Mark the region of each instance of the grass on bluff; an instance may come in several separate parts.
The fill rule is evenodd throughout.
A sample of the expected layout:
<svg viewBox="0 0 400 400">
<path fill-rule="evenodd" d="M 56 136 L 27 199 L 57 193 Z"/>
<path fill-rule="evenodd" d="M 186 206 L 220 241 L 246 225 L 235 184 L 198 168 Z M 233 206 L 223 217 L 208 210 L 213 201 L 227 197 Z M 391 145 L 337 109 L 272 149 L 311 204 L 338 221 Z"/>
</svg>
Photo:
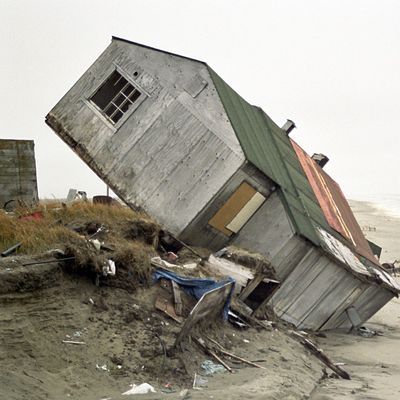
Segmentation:
<svg viewBox="0 0 400 400">
<path fill-rule="evenodd" d="M 30 255 L 37 254 L 56 248 L 64 248 L 68 246 L 75 246 L 82 242 L 82 236 L 74 231 L 71 227 L 93 223 L 105 226 L 107 230 L 106 239 L 110 244 L 123 242 L 128 246 L 133 240 L 142 239 L 149 245 L 158 236 L 159 226 L 149 217 L 142 213 L 136 212 L 126 207 L 120 207 L 84 202 L 78 202 L 64 207 L 57 202 L 43 203 L 34 209 L 18 209 L 12 215 L 0 211 L 0 253 L 19 242 L 23 242 L 18 254 Z M 42 218 L 38 220 L 31 220 L 24 218 L 33 212 L 41 212 Z"/>
</svg>

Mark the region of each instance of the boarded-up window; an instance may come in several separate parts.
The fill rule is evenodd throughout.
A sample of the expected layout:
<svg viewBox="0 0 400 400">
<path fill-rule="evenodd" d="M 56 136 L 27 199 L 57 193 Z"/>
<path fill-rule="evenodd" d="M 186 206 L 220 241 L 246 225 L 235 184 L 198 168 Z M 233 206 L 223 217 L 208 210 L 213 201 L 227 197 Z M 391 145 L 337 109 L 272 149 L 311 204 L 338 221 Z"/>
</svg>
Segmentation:
<svg viewBox="0 0 400 400">
<path fill-rule="evenodd" d="M 264 196 L 247 183 L 243 182 L 213 217 L 210 219 L 209 224 L 223 233 L 228 236 L 232 235 L 232 233 L 237 233 L 246 223 L 262 204 L 265 200 Z"/>
</svg>

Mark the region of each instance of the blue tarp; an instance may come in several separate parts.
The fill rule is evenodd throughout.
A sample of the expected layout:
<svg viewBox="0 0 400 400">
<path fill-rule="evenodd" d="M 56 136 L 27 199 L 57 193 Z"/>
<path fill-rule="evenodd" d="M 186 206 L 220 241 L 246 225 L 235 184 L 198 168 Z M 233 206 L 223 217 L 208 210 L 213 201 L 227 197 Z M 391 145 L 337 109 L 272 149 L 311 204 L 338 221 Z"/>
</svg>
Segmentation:
<svg viewBox="0 0 400 400">
<path fill-rule="evenodd" d="M 221 281 L 217 281 L 212 279 L 200 278 L 184 277 L 167 270 L 162 269 L 158 269 L 153 273 L 153 278 L 157 281 L 162 278 L 174 281 L 185 290 L 185 292 L 194 297 L 198 300 L 206 293 L 212 290 L 223 286 L 229 283 L 233 282 L 232 288 L 228 296 L 224 306 L 223 312 L 223 316 L 224 320 L 228 320 L 228 315 L 229 307 L 232 295 L 234 289 L 235 281 L 233 278 L 229 277 Z"/>
</svg>

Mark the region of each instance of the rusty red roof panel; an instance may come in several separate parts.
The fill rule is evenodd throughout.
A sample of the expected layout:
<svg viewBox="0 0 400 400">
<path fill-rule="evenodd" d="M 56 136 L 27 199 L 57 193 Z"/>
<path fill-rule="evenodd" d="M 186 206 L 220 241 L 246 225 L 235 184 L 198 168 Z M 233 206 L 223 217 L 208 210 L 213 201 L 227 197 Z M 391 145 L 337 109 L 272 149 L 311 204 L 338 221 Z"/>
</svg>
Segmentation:
<svg viewBox="0 0 400 400">
<path fill-rule="evenodd" d="M 326 219 L 331 227 L 345 238 L 350 243 L 352 248 L 360 255 L 370 260 L 375 264 L 380 265 L 378 261 L 373 254 L 367 241 L 339 185 L 295 142 L 291 140 L 293 146 L 307 177 L 316 196 Z"/>
</svg>

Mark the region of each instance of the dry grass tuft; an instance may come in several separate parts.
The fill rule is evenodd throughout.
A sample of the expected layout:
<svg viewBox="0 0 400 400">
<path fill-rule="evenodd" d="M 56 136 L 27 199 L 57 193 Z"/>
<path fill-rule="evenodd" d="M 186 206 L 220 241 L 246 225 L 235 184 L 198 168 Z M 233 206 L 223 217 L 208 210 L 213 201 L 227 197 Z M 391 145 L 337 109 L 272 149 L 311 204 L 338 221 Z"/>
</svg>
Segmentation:
<svg viewBox="0 0 400 400">
<path fill-rule="evenodd" d="M 81 236 L 70 227 L 84 226 L 88 224 L 103 225 L 107 231 L 107 237 L 112 238 L 125 237 L 129 238 L 142 239 L 147 243 L 154 241 L 158 234 L 160 227 L 149 217 L 143 213 L 136 212 L 126 207 L 115 207 L 101 204 L 83 203 L 74 203 L 64 208 L 58 201 L 41 205 L 34 209 L 18 209 L 13 215 L 0 212 L 0 251 L 3 251 L 17 243 L 22 242 L 20 253 L 25 254 L 37 254 L 55 248 L 63 248 L 68 244 L 79 247 L 82 240 Z M 33 212 L 39 212 L 43 217 L 39 220 L 28 220 L 24 218 Z M 131 233 L 137 223 L 139 227 L 136 231 L 136 237 Z M 144 231 L 142 226 L 147 227 Z"/>
<path fill-rule="evenodd" d="M 126 241 L 119 245 L 115 252 L 111 255 L 111 259 L 116 263 L 117 275 L 107 280 L 107 284 L 110 286 L 116 286 L 128 289 L 134 289 L 133 285 L 139 283 L 146 286 L 150 284 L 152 280 L 152 275 L 153 267 L 151 266 L 150 259 L 157 255 L 153 247 L 136 241 Z"/>
<path fill-rule="evenodd" d="M 160 226 L 145 214 L 136 212 L 126 207 L 115 207 L 101 204 L 81 203 L 75 203 L 66 207 L 56 202 L 43 204 L 34 210 L 20 209 L 13 214 L 0 213 L 0 252 L 22 241 L 19 254 L 36 255 L 57 248 L 62 249 L 67 257 L 75 257 L 75 261 L 69 261 L 65 266 L 65 270 L 70 272 L 88 276 L 94 279 L 98 276 L 102 285 L 112 286 L 134 291 L 139 285 L 147 285 L 151 282 L 152 270 L 150 258 L 156 255 Z M 111 258 L 115 262 L 117 271 L 115 276 L 103 276 L 103 268 Z M 104 243 L 106 249 L 99 251 L 88 241 L 94 234 L 95 238 Z M 31 219 L 33 212 L 40 214 L 41 218 L 36 220 Z M 99 226 L 103 229 L 98 232 Z"/>
<path fill-rule="evenodd" d="M 272 279 L 276 279 L 276 273 L 274 268 L 268 259 L 260 254 L 250 252 L 244 249 L 233 246 L 229 246 L 227 249 L 227 253 L 224 257 L 234 262 L 245 266 L 251 269 L 255 272 L 259 272 L 264 274 L 268 277 Z"/>
</svg>

